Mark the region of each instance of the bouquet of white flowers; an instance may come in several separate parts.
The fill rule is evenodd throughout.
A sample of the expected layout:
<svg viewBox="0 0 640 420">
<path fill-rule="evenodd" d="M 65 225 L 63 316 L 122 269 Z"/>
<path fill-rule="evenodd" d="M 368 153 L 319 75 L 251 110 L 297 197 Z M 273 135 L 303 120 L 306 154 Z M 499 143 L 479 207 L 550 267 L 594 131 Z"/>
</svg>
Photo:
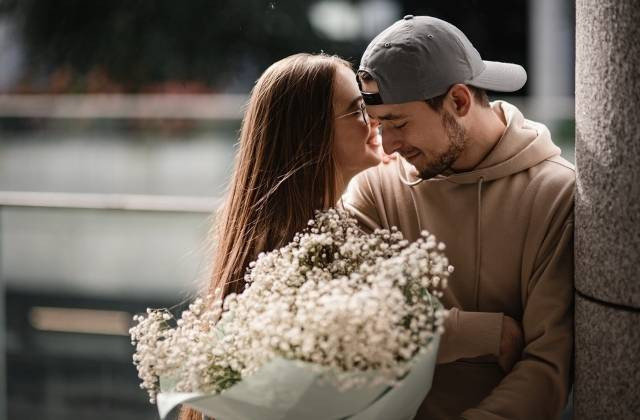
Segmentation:
<svg viewBox="0 0 640 420">
<path fill-rule="evenodd" d="M 318 214 L 287 246 L 260 255 L 250 266 L 245 277 L 247 286 L 240 295 L 231 294 L 222 301 L 214 296 L 196 300 L 172 328 L 173 315 L 167 310 L 148 310 L 146 316 L 136 316 L 137 325 L 129 331 L 137 351 L 132 358 L 152 403 L 156 401 L 162 418 L 177 404 L 186 404 L 220 420 L 247 419 L 371 419 L 412 418 L 430 387 L 445 312 L 438 300 L 452 270 L 443 252 L 445 246 L 425 231 L 416 242 L 409 243 L 397 229 L 375 231 L 371 234 L 362 232 L 346 212 L 332 209 Z"/>
</svg>

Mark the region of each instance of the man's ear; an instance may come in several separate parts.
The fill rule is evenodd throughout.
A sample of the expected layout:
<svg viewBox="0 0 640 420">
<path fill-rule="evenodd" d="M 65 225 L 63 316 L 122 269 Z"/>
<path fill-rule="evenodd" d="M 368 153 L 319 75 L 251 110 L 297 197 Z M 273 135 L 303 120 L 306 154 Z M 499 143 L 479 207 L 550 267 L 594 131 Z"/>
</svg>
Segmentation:
<svg viewBox="0 0 640 420">
<path fill-rule="evenodd" d="M 467 115 L 471 106 L 472 98 L 472 93 L 466 85 L 462 84 L 455 84 L 448 90 L 447 98 L 451 108 L 450 111 L 455 115 L 459 117 L 463 117 Z"/>
</svg>

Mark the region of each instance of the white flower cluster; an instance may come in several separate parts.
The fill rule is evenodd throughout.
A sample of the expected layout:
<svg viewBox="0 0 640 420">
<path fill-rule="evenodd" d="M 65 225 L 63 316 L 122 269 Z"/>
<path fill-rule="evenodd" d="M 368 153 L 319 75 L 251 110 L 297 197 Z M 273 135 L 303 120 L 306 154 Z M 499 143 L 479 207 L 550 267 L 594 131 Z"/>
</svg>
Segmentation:
<svg viewBox="0 0 640 420">
<path fill-rule="evenodd" d="M 167 323 L 173 317 L 165 310 L 149 310 L 147 316 L 135 316 L 138 325 L 131 329 L 132 341 L 137 346 L 134 362 L 153 403 L 158 387 L 158 377 L 162 375 L 175 379 L 174 391 L 219 392 L 248 376 L 276 357 L 311 363 L 312 367 L 332 371 L 331 379 L 342 389 L 368 384 L 393 384 L 409 370 L 413 356 L 429 343 L 435 333 L 441 333 L 445 312 L 433 297 L 439 298 L 453 269 L 443 252 L 445 246 L 425 231 L 416 242 L 409 243 L 396 228 L 367 234 L 358 229 L 356 221 L 343 211 L 331 209 L 317 214 L 315 219 L 285 247 L 261 255 L 250 266 L 245 277 L 247 286 L 242 294 L 227 296 L 224 302 L 198 299 L 172 329 Z"/>
</svg>

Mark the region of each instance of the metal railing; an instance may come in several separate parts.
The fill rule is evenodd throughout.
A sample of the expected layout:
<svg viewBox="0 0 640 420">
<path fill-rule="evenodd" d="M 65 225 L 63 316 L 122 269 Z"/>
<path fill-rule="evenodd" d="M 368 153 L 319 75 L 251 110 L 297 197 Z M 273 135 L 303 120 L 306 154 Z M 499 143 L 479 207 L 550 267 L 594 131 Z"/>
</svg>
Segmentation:
<svg viewBox="0 0 640 420">
<path fill-rule="evenodd" d="M 20 95 L 8 94 L 0 94 L 0 118 L 105 119 L 177 119 L 237 121 L 242 118 L 247 96 L 238 94 L 66 94 L 56 95 L 24 94 Z"/>
<path fill-rule="evenodd" d="M 28 207 L 109 210 L 136 211 L 178 212 L 199 213 L 210 213 L 219 205 L 221 198 L 189 196 L 147 195 L 125 194 L 101 194 L 79 193 L 37 192 L 9 191 L 0 191 L 0 208 L 5 207 Z"/>
<path fill-rule="evenodd" d="M 242 117 L 248 96 L 243 94 L 65 94 L 55 95 L 33 94 L 0 94 L 0 118 L 103 119 L 179 119 L 225 121 L 239 121 Z M 557 119 L 569 119 L 574 117 L 574 96 L 538 97 L 528 97 L 510 97 L 508 101 L 519 107 L 528 118 Z"/>
</svg>

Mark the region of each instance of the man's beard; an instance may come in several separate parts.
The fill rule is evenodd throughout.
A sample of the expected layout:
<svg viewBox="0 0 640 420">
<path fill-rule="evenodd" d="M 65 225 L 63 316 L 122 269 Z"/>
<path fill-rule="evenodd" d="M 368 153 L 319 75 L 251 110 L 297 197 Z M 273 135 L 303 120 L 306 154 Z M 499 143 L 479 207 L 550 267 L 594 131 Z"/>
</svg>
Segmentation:
<svg viewBox="0 0 640 420">
<path fill-rule="evenodd" d="M 429 179 L 444 172 L 449 169 L 458 158 L 464 149 L 466 142 L 466 133 L 464 127 L 460 125 L 450 113 L 443 110 L 441 120 L 447 136 L 449 140 L 449 148 L 432 162 L 428 162 L 423 168 L 420 168 L 419 176 L 423 179 Z"/>
</svg>

